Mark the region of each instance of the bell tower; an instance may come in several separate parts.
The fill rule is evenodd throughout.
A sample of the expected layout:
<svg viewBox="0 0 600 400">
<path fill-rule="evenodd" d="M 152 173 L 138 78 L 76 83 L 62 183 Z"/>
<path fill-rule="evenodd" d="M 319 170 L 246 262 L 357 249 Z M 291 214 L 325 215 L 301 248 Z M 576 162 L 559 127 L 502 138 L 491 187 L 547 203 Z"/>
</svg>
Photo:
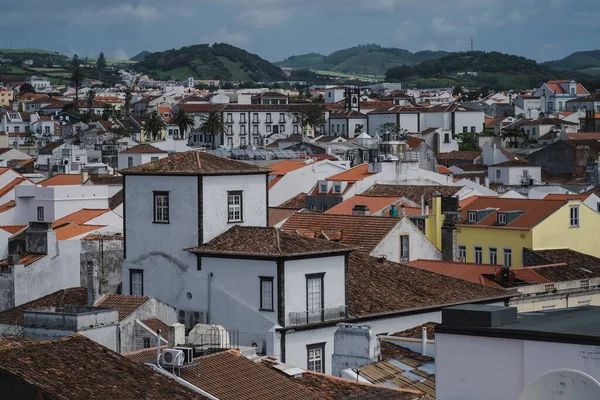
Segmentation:
<svg viewBox="0 0 600 400">
<path fill-rule="evenodd" d="M 360 88 L 356 87 L 354 88 L 346 88 L 344 92 L 345 106 L 346 111 L 356 111 L 360 112 Z"/>
</svg>

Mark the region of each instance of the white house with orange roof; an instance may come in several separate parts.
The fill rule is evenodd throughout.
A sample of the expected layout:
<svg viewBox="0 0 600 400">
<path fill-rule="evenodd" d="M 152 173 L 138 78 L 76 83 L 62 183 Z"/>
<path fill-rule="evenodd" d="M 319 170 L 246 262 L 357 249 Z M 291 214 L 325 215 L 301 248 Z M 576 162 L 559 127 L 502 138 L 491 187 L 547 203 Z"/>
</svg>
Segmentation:
<svg viewBox="0 0 600 400">
<path fill-rule="evenodd" d="M 569 80 L 553 80 L 545 83 L 535 91 L 533 95 L 540 98 L 540 103 L 541 111 L 545 113 L 552 113 L 558 111 L 562 111 L 567 109 L 567 101 L 588 96 L 591 94 L 582 85 L 573 79 Z"/>
<path fill-rule="evenodd" d="M 268 166 L 272 171 L 269 175 L 269 207 L 275 207 L 292 198 L 301 193 L 305 193 L 311 190 L 317 182 L 331 176 L 347 170 L 349 165 L 349 161 L 339 161 L 325 160 L 319 161 L 315 159 L 309 158 L 304 160 L 286 160 L 275 163 Z"/>
<path fill-rule="evenodd" d="M 129 149 L 120 152 L 118 156 L 118 168 L 121 169 L 129 168 L 164 158 L 168 155 L 167 151 L 162 150 L 150 144 L 140 144 Z"/>
<path fill-rule="evenodd" d="M 14 170 L 10 168 L 0 167 L 0 204 L 5 204 L 10 201 L 15 199 L 15 188 L 21 185 L 25 186 L 34 184 L 21 174 Z"/>
</svg>

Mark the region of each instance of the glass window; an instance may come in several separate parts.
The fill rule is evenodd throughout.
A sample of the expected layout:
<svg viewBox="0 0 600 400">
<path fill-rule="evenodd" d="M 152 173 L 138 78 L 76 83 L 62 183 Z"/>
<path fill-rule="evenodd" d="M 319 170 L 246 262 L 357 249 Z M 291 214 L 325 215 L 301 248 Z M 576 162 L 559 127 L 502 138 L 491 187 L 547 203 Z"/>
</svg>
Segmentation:
<svg viewBox="0 0 600 400">
<path fill-rule="evenodd" d="M 307 319 L 309 323 L 322 321 L 323 313 L 324 290 L 323 274 L 310 274 L 306 276 L 307 309 Z"/>
<path fill-rule="evenodd" d="M 146 337 L 144 337 L 143 340 L 143 348 L 150 348 L 151 346 L 150 338 Z"/>
<path fill-rule="evenodd" d="M 269 124 L 272 122 L 271 115 L 271 113 L 267 113 L 266 116 L 266 123 Z"/>
<path fill-rule="evenodd" d="M 481 264 L 483 263 L 482 256 L 482 247 L 480 247 L 476 246 L 475 248 L 474 246 L 474 262 L 477 264 Z"/>
<path fill-rule="evenodd" d="M 468 127 L 464 126 L 463 127 L 463 133 L 467 133 L 468 131 Z"/>
<path fill-rule="evenodd" d="M 233 147 L 233 138 L 229 137 L 227 139 L 227 147 L 231 147 L 229 148 Z"/>
<path fill-rule="evenodd" d="M 259 118 L 258 113 L 253 113 L 253 122 L 259 122 Z"/>
<path fill-rule="evenodd" d="M 130 270 L 130 294 L 136 296 L 144 296 L 143 285 L 143 270 Z"/>
<path fill-rule="evenodd" d="M 281 123 L 285 123 L 286 121 L 285 117 L 285 113 L 280 113 L 279 116 L 279 122 Z"/>
<path fill-rule="evenodd" d="M 241 135 L 245 135 L 246 133 L 246 127 L 247 126 L 244 125 L 240 126 L 240 133 Z"/>
<path fill-rule="evenodd" d="M 463 245 L 459 245 L 458 248 L 458 261 L 461 262 L 466 262 L 466 246 Z"/>
<path fill-rule="evenodd" d="M 241 222 L 243 219 L 242 191 L 228 191 L 228 222 Z"/>
<path fill-rule="evenodd" d="M 298 125 L 294 125 L 293 128 L 293 132 L 294 134 L 298 134 L 299 132 L 299 127 Z"/>
<path fill-rule="evenodd" d="M 151 162 L 158 161 L 159 159 L 160 158 L 156 156 L 152 156 L 154 157 L 151 157 Z"/>
<path fill-rule="evenodd" d="M 504 249 L 503 252 L 503 266 L 508 267 L 512 267 L 512 250 L 510 249 Z"/>
<path fill-rule="evenodd" d="M 260 277 L 260 309 L 267 311 L 274 311 L 273 298 L 273 283 L 274 277 Z"/>
<path fill-rule="evenodd" d="M 475 126 L 471 126 L 471 133 L 476 133 L 476 127 Z"/>
<path fill-rule="evenodd" d="M 266 125 L 266 131 L 267 133 L 271 133 L 271 125 Z"/>
<path fill-rule="evenodd" d="M 159 223 L 169 223 L 169 192 L 154 192 L 154 222 Z"/>
<path fill-rule="evenodd" d="M 240 140 L 240 146 L 246 146 L 246 139 L 245 137 L 241 137 Z"/>
<path fill-rule="evenodd" d="M 40 206 L 41 207 L 37 207 L 37 220 L 40 221 L 44 221 L 44 207 Z"/>
<path fill-rule="evenodd" d="M 468 214 L 468 221 L 469 223 L 473 223 L 477 222 L 477 213 L 474 211 L 470 211 Z"/>
<path fill-rule="evenodd" d="M 501 179 L 501 171 L 500 169 L 496 169 L 496 179 L 499 180 Z"/>
<path fill-rule="evenodd" d="M 400 238 L 400 256 L 401 260 L 405 260 L 404 259 L 408 260 L 409 258 L 409 235 L 401 235 Z"/>
<path fill-rule="evenodd" d="M 327 183 L 321 183 L 319 187 L 319 192 L 322 193 L 326 193 L 328 192 L 328 188 Z"/>
<path fill-rule="evenodd" d="M 573 227 L 578 227 L 579 225 L 579 206 L 573 206 L 571 207 L 570 208 L 570 226 Z"/>
<path fill-rule="evenodd" d="M 489 264 L 493 264 L 493 265 L 497 264 L 497 248 L 491 247 L 489 249 Z"/>
<path fill-rule="evenodd" d="M 233 122 L 233 118 L 232 113 L 227 113 L 226 121 L 227 123 L 231 123 Z"/>
<path fill-rule="evenodd" d="M 280 125 L 279 128 L 279 132 L 281 133 L 285 133 L 285 125 Z"/>
<path fill-rule="evenodd" d="M 307 345 L 307 369 L 311 371 L 322 373 L 326 372 L 325 371 L 324 358 L 325 343 L 319 344 Z"/>
<path fill-rule="evenodd" d="M 257 134 L 259 133 L 258 129 L 258 125 L 253 125 L 253 134 Z"/>
<path fill-rule="evenodd" d="M 245 113 L 241 113 L 240 116 L 240 123 L 245 123 L 246 121 L 246 115 Z"/>
</svg>

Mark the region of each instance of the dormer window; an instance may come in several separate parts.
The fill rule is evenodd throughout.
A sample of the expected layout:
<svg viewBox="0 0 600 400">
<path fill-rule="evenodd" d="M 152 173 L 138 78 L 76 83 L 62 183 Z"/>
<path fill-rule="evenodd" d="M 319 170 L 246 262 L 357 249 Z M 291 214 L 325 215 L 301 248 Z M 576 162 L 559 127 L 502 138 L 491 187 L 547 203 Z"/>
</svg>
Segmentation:
<svg viewBox="0 0 600 400">
<path fill-rule="evenodd" d="M 498 224 L 501 225 L 506 225 L 507 217 L 506 213 L 498 213 Z"/>
<path fill-rule="evenodd" d="M 342 187 L 341 182 L 335 182 L 333 186 L 333 193 L 338 194 L 340 194 L 342 191 Z"/>
<path fill-rule="evenodd" d="M 319 193 L 327 193 L 328 191 L 328 186 L 326 182 L 323 182 L 319 184 Z"/>
<path fill-rule="evenodd" d="M 474 211 L 470 211 L 468 214 L 468 221 L 469 223 L 473 223 L 477 222 L 477 213 Z"/>
</svg>

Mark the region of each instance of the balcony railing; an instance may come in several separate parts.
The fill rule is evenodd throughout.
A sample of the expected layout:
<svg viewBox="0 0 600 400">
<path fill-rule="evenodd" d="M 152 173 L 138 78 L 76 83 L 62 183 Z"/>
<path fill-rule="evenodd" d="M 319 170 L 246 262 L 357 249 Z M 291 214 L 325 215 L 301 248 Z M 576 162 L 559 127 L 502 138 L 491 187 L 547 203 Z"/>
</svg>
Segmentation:
<svg viewBox="0 0 600 400">
<path fill-rule="evenodd" d="M 319 309 L 320 310 L 314 310 L 298 312 L 289 312 L 289 326 L 311 324 L 346 319 L 348 314 L 346 306 L 339 306 L 339 307 Z"/>
</svg>

